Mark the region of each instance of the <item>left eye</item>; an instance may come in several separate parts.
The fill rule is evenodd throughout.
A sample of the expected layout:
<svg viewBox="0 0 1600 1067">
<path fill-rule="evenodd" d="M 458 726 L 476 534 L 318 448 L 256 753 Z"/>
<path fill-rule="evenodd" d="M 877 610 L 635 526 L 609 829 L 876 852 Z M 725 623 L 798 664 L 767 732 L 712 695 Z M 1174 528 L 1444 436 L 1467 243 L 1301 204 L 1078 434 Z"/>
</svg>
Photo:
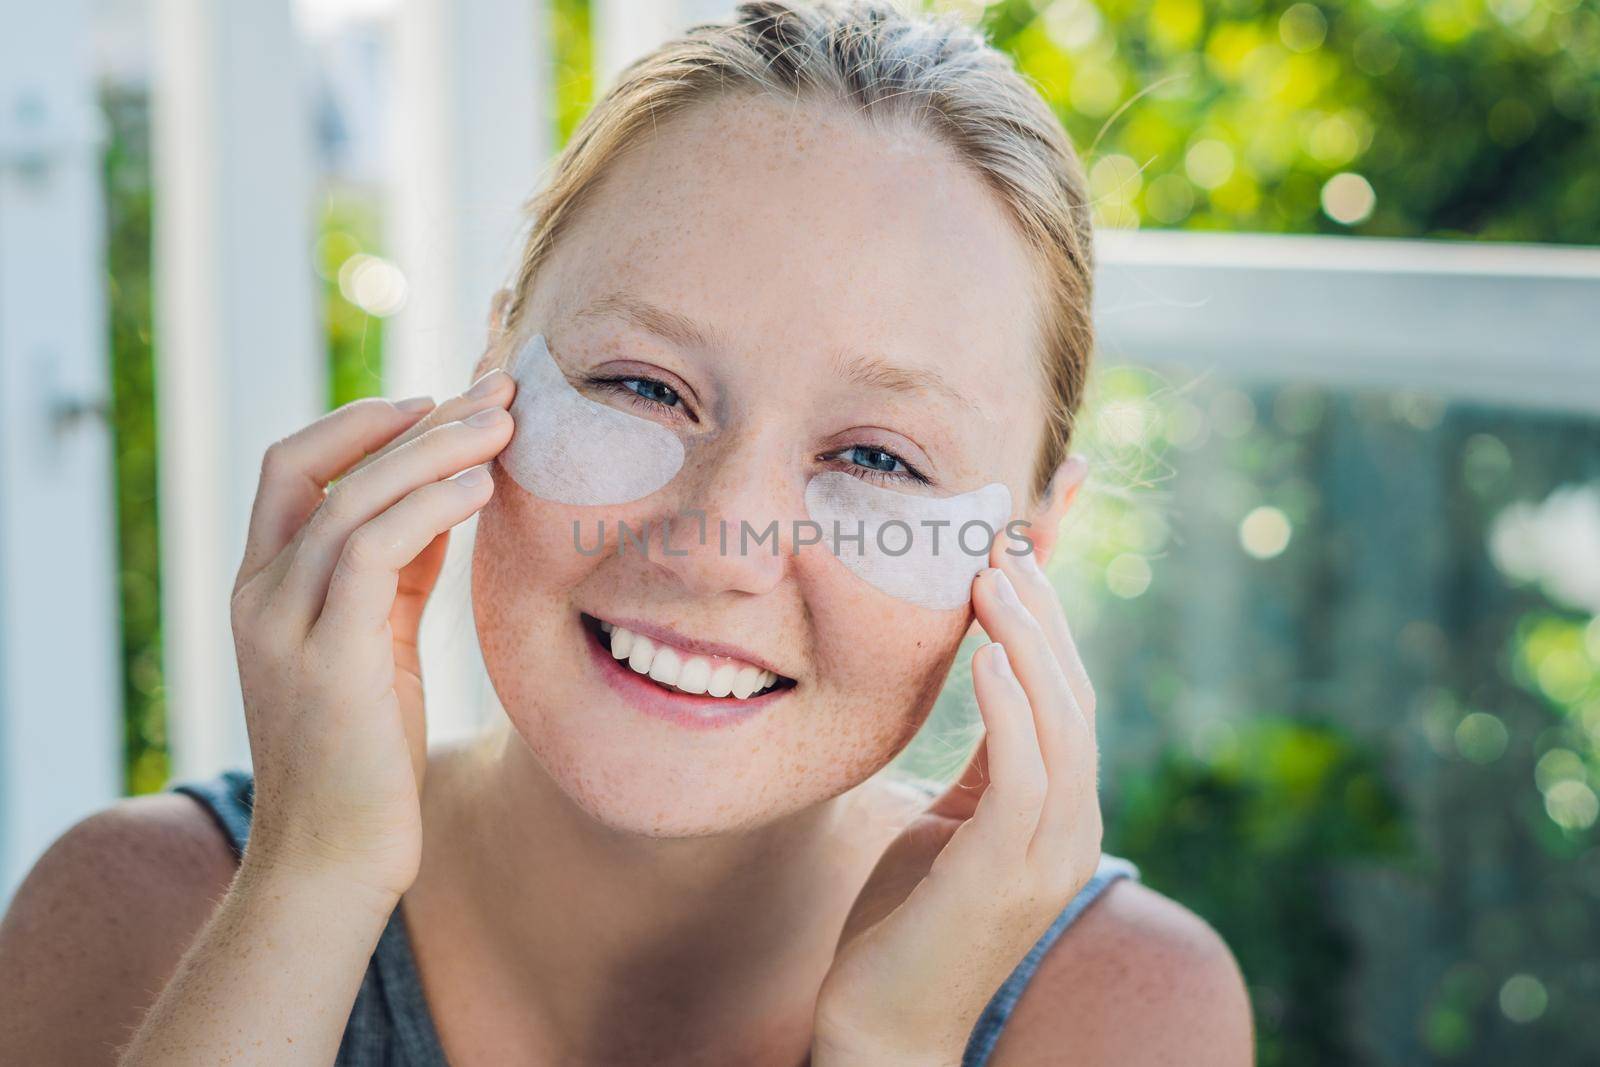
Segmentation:
<svg viewBox="0 0 1600 1067">
<path fill-rule="evenodd" d="M 618 384 L 646 400 L 656 402 L 668 407 L 676 407 L 682 400 L 675 390 L 661 382 L 650 379 L 638 378 L 617 379 Z"/>
<path fill-rule="evenodd" d="M 857 476 L 880 484 L 899 483 L 921 485 L 930 484 L 928 478 L 892 452 L 872 446 L 856 445 L 841 450 L 827 457 L 849 463 L 858 472 Z"/>
</svg>

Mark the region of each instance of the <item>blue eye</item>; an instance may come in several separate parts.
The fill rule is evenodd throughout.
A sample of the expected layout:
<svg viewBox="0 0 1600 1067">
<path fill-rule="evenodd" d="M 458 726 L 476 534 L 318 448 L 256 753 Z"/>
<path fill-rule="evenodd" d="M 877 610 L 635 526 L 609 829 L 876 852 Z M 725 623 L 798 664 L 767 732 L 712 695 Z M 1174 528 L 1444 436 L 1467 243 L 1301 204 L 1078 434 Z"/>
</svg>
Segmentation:
<svg viewBox="0 0 1600 1067">
<path fill-rule="evenodd" d="M 902 461 L 892 454 L 884 450 L 865 446 L 853 446 L 847 453 L 852 461 L 862 467 L 886 473 L 897 473 L 896 468 L 907 469 Z"/>
<path fill-rule="evenodd" d="M 675 407 L 682 401 L 678 393 L 670 387 L 658 381 L 644 378 L 620 378 L 613 381 L 645 400 L 660 404 L 666 407 Z"/>
<path fill-rule="evenodd" d="M 877 483 L 904 482 L 928 484 L 928 479 L 895 454 L 874 446 L 854 445 L 833 454 L 833 458 L 842 459 L 851 464 L 854 470 L 861 472 L 858 476 Z"/>
<path fill-rule="evenodd" d="M 584 380 L 590 386 L 624 394 L 624 399 L 634 406 L 660 414 L 664 409 L 678 416 L 693 416 L 684 409 L 681 395 L 671 387 L 658 380 L 641 377 L 590 377 Z"/>
</svg>

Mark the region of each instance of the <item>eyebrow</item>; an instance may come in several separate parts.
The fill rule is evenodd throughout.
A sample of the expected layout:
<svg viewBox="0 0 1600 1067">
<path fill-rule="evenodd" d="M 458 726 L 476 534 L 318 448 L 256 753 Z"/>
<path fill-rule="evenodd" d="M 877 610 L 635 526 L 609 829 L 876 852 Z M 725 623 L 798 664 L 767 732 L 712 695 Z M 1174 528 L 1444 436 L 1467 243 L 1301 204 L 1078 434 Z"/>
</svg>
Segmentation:
<svg viewBox="0 0 1600 1067">
<path fill-rule="evenodd" d="M 575 316 L 575 320 L 614 315 L 645 331 L 682 347 L 715 348 L 732 349 L 731 340 L 722 332 L 704 327 L 686 316 L 650 303 L 633 294 L 622 291 L 614 291 L 594 301 Z"/>
<path fill-rule="evenodd" d="M 861 387 L 896 392 L 937 394 L 970 411 L 977 412 L 976 405 L 931 368 L 911 368 L 891 363 L 877 356 L 855 355 L 841 352 L 836 355 L 834 367 L 844 380 Z"/>
<path fill-rule="evenodd" d="M 681 347 L 732 349 L 736 347 L 724 332 L 698 323 L 683 314 L 652 304 L 634 294 L 619 290 L 609 293 L 593 302 L 574 316 L 575 320 L 614 315 L 645 331 Z M 834 354 L 833 368 L 845 381 L 863 388 L 904 393 L 934 393 L 972 412 L 979 410 L 972 401 L 931 368 L 912 368 L 895 364 L 877 355 L 851 353 L 840 350 Z"/>
</svg>

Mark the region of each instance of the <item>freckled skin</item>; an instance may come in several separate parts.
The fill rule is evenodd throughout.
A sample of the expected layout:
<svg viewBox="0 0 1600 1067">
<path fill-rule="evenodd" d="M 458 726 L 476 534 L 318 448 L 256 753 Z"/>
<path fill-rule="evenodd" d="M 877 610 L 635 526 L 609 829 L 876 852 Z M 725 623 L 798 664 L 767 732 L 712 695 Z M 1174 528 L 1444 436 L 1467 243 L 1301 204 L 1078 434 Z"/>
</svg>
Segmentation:
<svg viewBox="0 0 1600 1067">
<path fill-rule="evenodd" d="M 473 603 L 485 664 L 513 728 L 559 785 L 595 818 L 619 830 L 657 836 L 703 836 L 759 825 L 838 795 L 882 768 L 924 722 L 971 616 L 968 610 L 935 612 L 891 598 L 859 580 L 819 545 L 790 555 L 791 520 L 805 518 L 804 485 L 820 469 L 849 469 L 848 461 L 816 458 L 861 442 L 860 427 L 937 481 L 928 492 L 946 496 L 999 480 L 1023 504 L 1043 425 L 1033 328 L 1034 267 L 998 201 L 950 150 L 918 131 L 870 128 L 842 108 L 745 98 L 707 105 L 666 122 L 614 166 L 536 279 L 517 337 L 501 339 L 489 359 L 505 366 L 519 338 L 542 331 L 571 380 L 591 372 L 669 377 L 699 421 L 647 414 L 682 433 L 686 464 L 672 483 L 647 499 L 613 507 L 571 507 L 534 499 L 496 467 L 497 491 L 480 518 L 473 564 Z M 587 657 L 578 611 L 603 617 L 640 617 L 691 635 L 746 647 L 800 683 L 768 711 L 729 729 L 693 732 L 637 713 L 606 687 Z M 863 390 L 838 378 L 830 353 L 840 347 L 938 371 L 979 409 L 973 413 L 939 399 Z M 681 349 L 612 317 L 577 317 L 576 311 L 621 288 L 726 333 L 730 349 Z M 615 521 L 635 527 L 692 508 L 704 510 L 712 535 L 706 548 L 675 524 L 672 557 L 615 552 Z M 775 518 L 784 532 L 780 555 L 718 556 L 717 520 L 762 528 Z M 573 521 L 591 549 L 599 520 L 607 522 L 608 552 L 586 557 L 573 549 Z M 626 407 L 626 399 L 590 390 L 597 400 Z"/>
</svg>

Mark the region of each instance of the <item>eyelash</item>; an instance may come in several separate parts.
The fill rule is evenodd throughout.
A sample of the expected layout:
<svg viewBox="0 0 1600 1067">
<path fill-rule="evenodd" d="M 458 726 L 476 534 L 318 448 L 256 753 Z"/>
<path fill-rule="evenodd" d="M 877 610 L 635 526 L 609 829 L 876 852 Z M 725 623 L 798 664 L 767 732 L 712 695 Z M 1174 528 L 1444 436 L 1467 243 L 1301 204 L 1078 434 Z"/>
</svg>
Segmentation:
<svg viewBox="0 0 1600 1067">
<path fill-rule="evenodd" d="M 638 376 L 592 377 L 587 380 L 590 385 L 619 393 L 631 404 L 648 411 L 659 412 L 663 409 L 677 412 L 682 397 L 671 387 L 657 380 Z M 851 469 L 855 476 L 880 484 L 909 483 L 924 485 L 930 484 L 930 480 L 900 456 L 886 449 L 874 445 L 854 444 L 819 457 L 824 459 L 836 458 L 856 450 L 877 453 L 894 461 L 902 470 L 887 471 L 852 463 Z M 642 395 L 632 384 L 640 383 L 661 388 L 672 394 L 675 404 Z"/>
</svg>

